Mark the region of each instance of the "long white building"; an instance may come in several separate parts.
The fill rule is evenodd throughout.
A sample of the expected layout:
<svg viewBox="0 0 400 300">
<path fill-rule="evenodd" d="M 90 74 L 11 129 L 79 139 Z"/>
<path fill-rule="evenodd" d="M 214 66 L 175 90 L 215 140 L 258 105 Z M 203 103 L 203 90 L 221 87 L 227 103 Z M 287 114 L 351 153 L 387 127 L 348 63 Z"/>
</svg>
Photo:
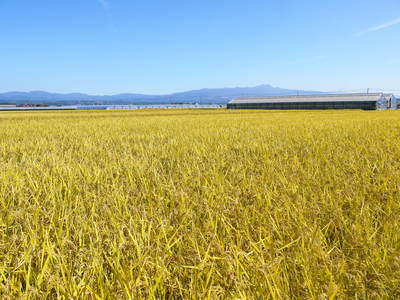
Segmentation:
<svg viewBox="0 0 400 300">
<path fill-rule="evenodd" d="M 371 94 L 329 94 L 313 95 L 291 96 L 254 97 L 252 98 L 237 98 L 230 101 L 227 105 L 227 109 L 277 109 L 281 110 L 292 109 L 352 109 L 375 110 L 397 109 L 398 103 L 397 99 L 393 94 L 373 93 Z"/>
</svg>

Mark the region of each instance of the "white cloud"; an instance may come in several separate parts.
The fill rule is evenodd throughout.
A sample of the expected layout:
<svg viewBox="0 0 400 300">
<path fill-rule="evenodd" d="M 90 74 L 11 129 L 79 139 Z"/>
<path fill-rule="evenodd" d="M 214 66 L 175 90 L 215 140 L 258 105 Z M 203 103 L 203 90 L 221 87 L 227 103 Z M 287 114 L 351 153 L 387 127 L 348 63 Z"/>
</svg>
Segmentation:
<svg viewBox="0 0 400 300">
<path fill-rule="evenodd" d="M 376 26 L 369 28 L 366 29 L 358 33 L 357 35 L 362 35 L 371 32 L 373 32 L 385 29 L 396 25 L 400 24 L 400 18 L 393 20 Z"/>
</svg>

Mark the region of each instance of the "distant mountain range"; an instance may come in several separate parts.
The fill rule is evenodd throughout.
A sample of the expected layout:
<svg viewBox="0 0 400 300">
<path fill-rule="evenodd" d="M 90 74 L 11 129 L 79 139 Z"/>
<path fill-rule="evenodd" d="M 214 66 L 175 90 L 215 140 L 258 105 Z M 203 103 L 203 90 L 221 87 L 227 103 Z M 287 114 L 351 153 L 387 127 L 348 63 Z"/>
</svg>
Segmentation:
<svg viewBox="0 0 400 300">
<path fill-rule="evenodd" d="M 131 93 L 112 95 L 91 95 L 80 93 L 61 94 L 59 93 L 51 93 L 43 91 L 19 92 L 9 92 L 0 94 L 0 103 L 33 104 L 67 105 L 80 104 L 147 104 L 151 103 L 155 104 L 174 103 L 190 103 L 195 102 L 205 104 L 224 104 L 234 98 L 241 97 L 275 96 L 280 95 L 313 94 L 319 94 L 322 92 L 287 89 L 276 87 L 266 84 L 253 87 L 217 88 L 195 90 L 164 95 L 129 94 Z"/>
</svg>

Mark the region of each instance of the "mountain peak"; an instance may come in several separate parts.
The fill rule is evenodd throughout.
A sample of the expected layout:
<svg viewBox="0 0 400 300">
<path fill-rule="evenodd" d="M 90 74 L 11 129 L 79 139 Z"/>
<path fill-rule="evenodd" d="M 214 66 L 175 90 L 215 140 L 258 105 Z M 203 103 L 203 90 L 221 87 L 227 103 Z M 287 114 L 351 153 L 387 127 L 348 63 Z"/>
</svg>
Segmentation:
<svg viewBox="0 0 400 300">
<path fill-rule="evenodd" d="M 88 104 L 138 104 L 184 102 L 214 103 L 223 104 L 234 98 L 241 97 L 255 97 L 266 96 L 289 95 L 294 95 L 298 93 L 298 90 L 280 88 L 272 86 L 268 84 L 262 84 L 257 86 L 251 87 L 217 88 L 208 88 L 164 95 L 147 95 L 141 94 L 123 93 L 115 95 L 91 95 L 80 93 L 71 93 L 67 94 L 53 93 L 39 90 L 27 92 L 11 92 L 0 94 L 0 102 L 16 102 L 17 104 L 30 103 L 38 103 L 62 105 L 83 103 Z M 303 94 L 317 94 L 321 92 L 309 91 L 300 91 Z"/>
</svg>

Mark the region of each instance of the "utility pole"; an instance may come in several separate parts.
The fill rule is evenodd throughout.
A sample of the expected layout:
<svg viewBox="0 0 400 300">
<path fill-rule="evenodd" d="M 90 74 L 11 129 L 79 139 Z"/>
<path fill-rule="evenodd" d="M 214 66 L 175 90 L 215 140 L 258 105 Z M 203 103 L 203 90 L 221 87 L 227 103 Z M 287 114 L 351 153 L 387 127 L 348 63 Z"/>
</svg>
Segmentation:
<svg viewBox="0 0 400 300">
<path fill-rule="evenodd" d="M 367 88 L 367 94 L 369 94 L 369 90 L 371 89 Z"/>
</svg>

